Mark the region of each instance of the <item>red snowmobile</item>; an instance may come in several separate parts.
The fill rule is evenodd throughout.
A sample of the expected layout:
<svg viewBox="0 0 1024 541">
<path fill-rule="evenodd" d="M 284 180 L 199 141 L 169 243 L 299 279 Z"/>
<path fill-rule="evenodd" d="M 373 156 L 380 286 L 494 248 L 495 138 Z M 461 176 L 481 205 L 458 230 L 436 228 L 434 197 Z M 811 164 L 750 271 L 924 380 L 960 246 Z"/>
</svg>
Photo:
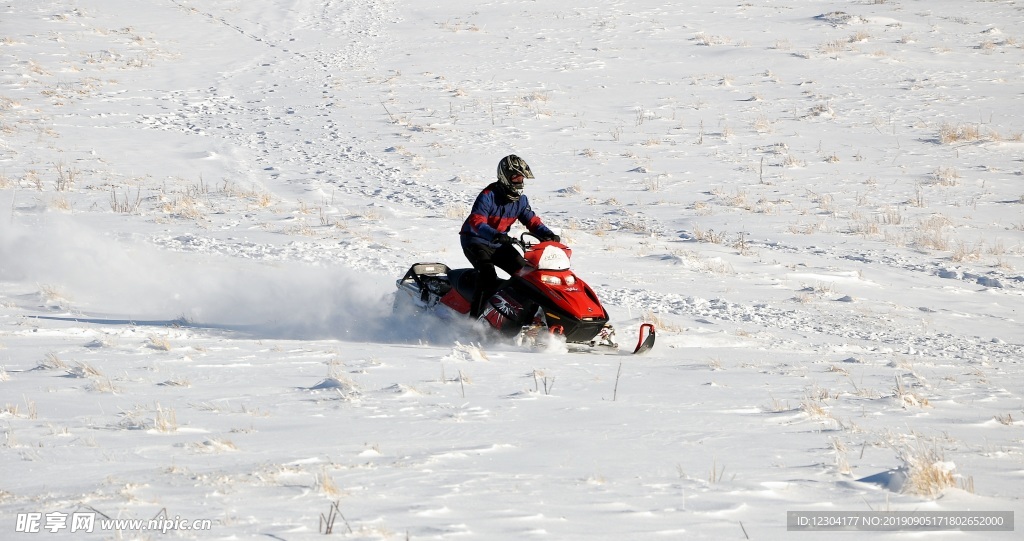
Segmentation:
<svg viewBox="0 0 1024 541">
<path fill-rule="evenodd" d="M 570 269 L 571 248 L 561 243 L 552 241 L 530 243 L 525 232 L 515 243 L 521 248 L 528 265 L 502 283 L 490 298 L 478 319 L 505 337 L 514 339 L 519 344 L 535 344 L 544 332 L 562 337 L 570 346 L 581 346 L 618 348 L 613 327 L 609 323 L 609 316 L 594 291 Z M 408 299 L 418 308 L 425 311 L 437 311 L 443 316 L 453 313 L 469 316 L 477 272 L 474 268 L 451 269 L 443 263 L 415 263 L 396 284 L 398 289 L 396 304 Z M 638 342 L 632 353 L 643 353 L 652 348 L 655 342 L 655 329 L 652 323 L 643 323 L 639 330 Z"/>
</svg>

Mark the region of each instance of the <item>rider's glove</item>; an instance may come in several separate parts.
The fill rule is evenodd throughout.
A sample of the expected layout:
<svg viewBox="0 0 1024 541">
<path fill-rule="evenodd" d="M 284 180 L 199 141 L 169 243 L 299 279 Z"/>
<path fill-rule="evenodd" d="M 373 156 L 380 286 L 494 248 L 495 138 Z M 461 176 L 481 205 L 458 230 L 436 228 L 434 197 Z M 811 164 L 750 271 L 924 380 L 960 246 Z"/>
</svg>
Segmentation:
<svg viewBox="0 0 1024 541">
<path fill-rule="evenodd" d="M 556 234 L 552 233 L 552 234 L 544 236 L 543 236 L 539 239 L 543 242 L 547 241 L 560 242 L 560 236 Z"/>
<path fill-rule="evenodd" d="M 494 235 L 492 240 L 497 243 L 502 245 L 511 244 L 515 241 L 508 235 L 504 233 L 499 232 Z"/>
</svg>

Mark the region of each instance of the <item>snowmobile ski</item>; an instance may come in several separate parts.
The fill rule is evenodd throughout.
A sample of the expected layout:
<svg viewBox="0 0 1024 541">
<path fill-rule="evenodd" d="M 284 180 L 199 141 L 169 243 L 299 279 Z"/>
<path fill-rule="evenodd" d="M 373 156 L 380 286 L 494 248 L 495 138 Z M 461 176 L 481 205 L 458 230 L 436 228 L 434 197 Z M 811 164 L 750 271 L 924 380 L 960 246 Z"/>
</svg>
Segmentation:
<svg viewBox="0 0 1024 541">
<path fill-rule="evenodd" d="M 642 354 L 652 349 L 655 343 L 656 334 L 654 325 L 650 323 L 643 323 L 640 328 L 637 345 L 632 354 Z M 644 331 L 647 330 L 646 339 L 644 336 Z"/>
</svg>

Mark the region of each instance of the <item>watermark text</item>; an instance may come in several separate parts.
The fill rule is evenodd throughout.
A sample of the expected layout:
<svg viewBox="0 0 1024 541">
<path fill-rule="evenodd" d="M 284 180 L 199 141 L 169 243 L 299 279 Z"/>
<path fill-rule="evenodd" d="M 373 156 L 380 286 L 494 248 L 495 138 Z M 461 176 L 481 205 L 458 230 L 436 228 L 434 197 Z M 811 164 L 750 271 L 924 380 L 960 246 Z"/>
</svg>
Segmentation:
<svg viewBox="0 0 1024 541">
<path fill-rule="evenodd" d="M 208 519 L 188 520 L 178 516 L 170 517 L 164 511 L 151 519 L 110 518 L 96 512 L 75 512 L 71 513 L 59 512 L 30 512 L 17 514 L 15 533 L 32 533 L 47 532 L 54 533 L 66 531 L 73 533 L 81 532 L 90 533 L 101 531 L 129 531 L 166 533 L 173 530 L 187 531 L 212 529 L 212 520 Z"/>
</svg>

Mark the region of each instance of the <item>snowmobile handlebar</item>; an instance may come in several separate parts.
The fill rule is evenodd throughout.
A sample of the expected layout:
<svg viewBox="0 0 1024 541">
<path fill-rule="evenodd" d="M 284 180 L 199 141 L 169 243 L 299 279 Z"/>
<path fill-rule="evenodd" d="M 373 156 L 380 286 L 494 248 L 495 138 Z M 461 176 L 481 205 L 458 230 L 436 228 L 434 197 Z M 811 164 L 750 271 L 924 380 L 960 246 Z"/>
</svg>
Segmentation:
<svg viewBox="0 0 1024 541">
<path fill-rule="evenodd" d="M 526 250 L 535 245 L 539 244 L 543 241 L 535 235 L 527 231 L 525 231 L 520 234 L 519 239 L 513 238 L 514 243 Z M 533 243 L 526 238 L 529 237 L 533 239 Z"/>
</svg>

